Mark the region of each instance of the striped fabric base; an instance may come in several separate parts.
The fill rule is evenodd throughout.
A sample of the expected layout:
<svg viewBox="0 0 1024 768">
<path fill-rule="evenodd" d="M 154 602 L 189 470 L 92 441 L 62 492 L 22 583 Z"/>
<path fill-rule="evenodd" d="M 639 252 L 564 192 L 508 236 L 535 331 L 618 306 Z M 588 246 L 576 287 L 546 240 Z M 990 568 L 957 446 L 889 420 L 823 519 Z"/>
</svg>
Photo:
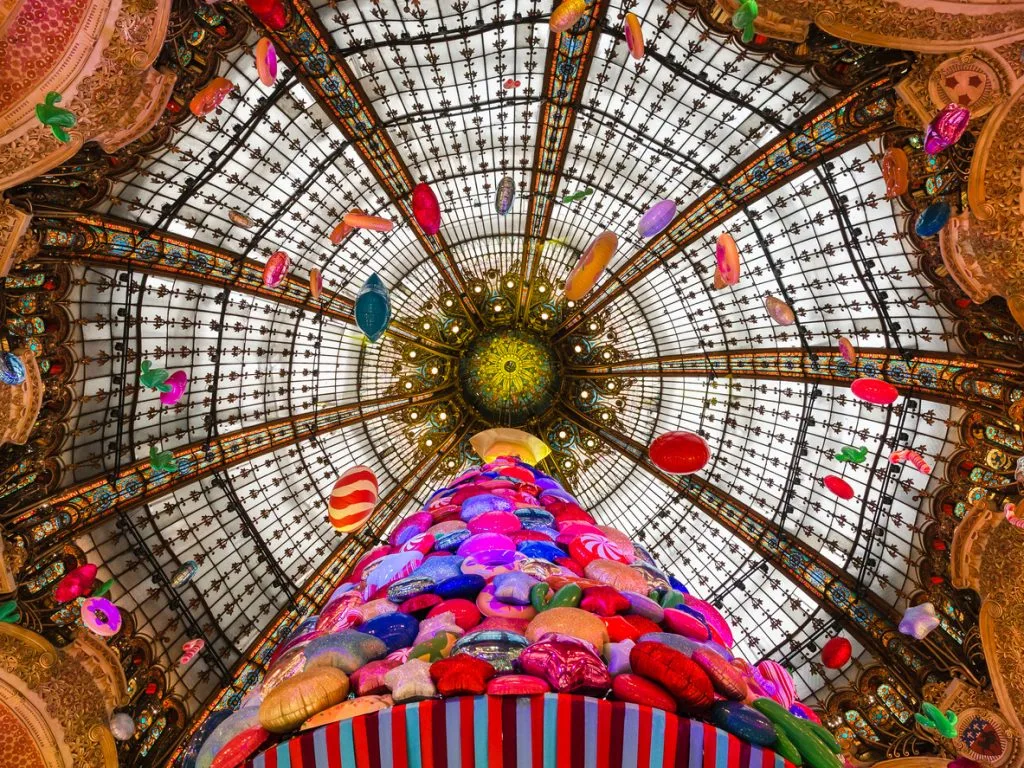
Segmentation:
<svg viewBox="0 0 1024 768">
<path fill-rule="evenodd" d="M 572 695 L 547 694 L 533 697 L 472 697 L 423 701 L 376 712 L 308 731 L 257 756 L 247 764 L 248 768 L 793 768 L 773 751 L 757 748 L 708 724 L 684 718 L 649 707 Z"/>
</svg>

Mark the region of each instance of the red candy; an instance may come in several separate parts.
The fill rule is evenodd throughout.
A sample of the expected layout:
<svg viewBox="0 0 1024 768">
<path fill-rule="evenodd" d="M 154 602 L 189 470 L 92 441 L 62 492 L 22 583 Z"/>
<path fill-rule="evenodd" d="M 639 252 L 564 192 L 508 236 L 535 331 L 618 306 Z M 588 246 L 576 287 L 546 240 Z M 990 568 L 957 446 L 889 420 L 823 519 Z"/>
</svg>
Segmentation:
<svg viewBox="0 0 1024 768">
<path fill-rule="evenodd" d="M 550 687 L 544 679 L 531 675 L 513 674 L 494 678 L 490 680 L 487 686 L 487 694 L 493 696 L 526 696 L 539 695 L 550 691 Z"/>
<path fill-rule="evenodd" d="M 836 496 L 842 499 L 847 500 L 853 499 L 855 495 L 854 489 L 847 481 L 835 475 L 828 475 L 823 478 L 823 483 L 826 488 Z"/>
<path fill-rule="evenodd" d="M 661 627 L 646 617 L 635 615 L 626 616 L 611 616 L 601 618 L 607 628 L 611 642 L 620 642 L 627 639 L 636 641 L 644 635 L 662 631 Z"/>
<path fill-rule="evenodd" d="M 679 651 L 661 643 L 649 642 L 640 642 L 630 651 L 630 665 L 633 672 L 660 684 L 674 697 L 683 709 L 693 712 L 698 712 L 708 709 L 714 702 L 714 691 L 711 681 L 702 668 Z"/>
<path fill-rule="evenodd" d="M 428 593 L 419 595 L 409 598 L 400 604 L 398 610 L 403 613 L 414 615 L 430 610 L 443 602 L 440 596 Z"/>
<path fill-rule="evenodd" d="M 579 607 L 589 612 L 603 617 L 607 617 L 627 611 L 631 606 L 630 601 L 612 587 L 602 585 L 585 589 Z"/>
<path fill-rule="evenodd" d="M 443 696 L 468 695 L 481 695 L 487 690 L 487 683 L 496 673 L 494 667 L 486 661 L 467 654 L 460 654 L 434 662 L 430 668 L 430 675 L 439 693 Z"/>
<path fill-rule="evenodd" d="M 477 626 L 481 620 L 481 615 L 474 602 L 463 598 L 452 598 L 435 604 L 427 614 L 426 618 L 431 618 L 446 612 L 452 613 L 458 626 L 467 631 Z"/>
<path fill-rule="evenodd" d="M 661 686 L 635 674 L 626 673 L 615 676 L 612 681 L 612 692 L 615 697 L 624 701 L 631 702 L 661 709 L 675 713 L 677 705 L 672 696 Z"/>
<path fill-rule="evenodd" d="M 712 639 L 712 633 L 707 623 L 682 610 L 669 608 L 664 611 L 663 625 L 666 630 L 699 642 L 705 642 Z"/>
</svg>

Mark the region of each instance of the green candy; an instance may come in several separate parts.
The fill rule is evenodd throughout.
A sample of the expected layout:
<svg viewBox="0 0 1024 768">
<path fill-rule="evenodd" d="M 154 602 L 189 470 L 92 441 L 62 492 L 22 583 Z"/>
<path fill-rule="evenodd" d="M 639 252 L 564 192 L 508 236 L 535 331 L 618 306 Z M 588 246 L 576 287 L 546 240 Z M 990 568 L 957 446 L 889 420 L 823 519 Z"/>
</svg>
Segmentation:
<svg viewBox="0 0 1024 768">
<path fill-rule="evenodd" d="M 562 587 L 548 600 L 548 594 L 549 586 L 542 581 L 530 587 L 530 604 L 538 613 L 543 612 L 551 608 L 562 607 L 577 607 L 582 599 L 582 590 L 577 584 L 567 584 Z"/>
<path fill-rule="evenodd" d="M 151 362 L 147 360 L 141 363 L 140 383 L 145 387 L 163 392 L 168 392 L 172 389 L 166 382 L 170 375 L 168 370 L 160 368 L 152 368 Z"/>
<path fill-rule="evenodd" d="M 952 739 L 956 737 L 957 733 L 956 725 L 958 721 L 957 715 L 950 709 L 944 714 L 934 705 L 928 702 L 922 702 L 921 707 L 922 713 L 915 713 L 915 720 L 925 728 L 935 731 L 945 738 Z"/>
<path fill-rule="evenodd" d="M 759 14 L 758 6 L 756 0 L 741 0 L 740 4 L 732 17 L 731 23 L 734 28 L 742 32 L 742 42 L 749 42 L 753 40 L 755 34 L 754 25 L 754 21 Z"/>
<path fill-rule="evenodd" d="M 175 472 L 178 468 L 178 464 L 171 451 L 159 451 L 156 446 L 151 446 L 149 454 L 149 462 L 152 469 L 157 472 Z"/>
<path fill-rule="evenodd" d="M 51 129 L 53 136 L 61 142 L 67 144 L 70 140 L 70 136 L 65 129 L 74 127 L 77 123 L 75 115 L 69 110 L 56 106 L 62 99 L 60 92 L 52 91 L 47 93 L 44 102 L 35 106 L 35 113 L 40 122 Z"/>
<path fill-rule="evenodd" d="M 750 705 L 767 717 L 788 740 L 802 759 L 802 763 L 814 768 L 841 768 L 842 762 L 836 757 L 841 751 L 840 746 L 829 731 L 821 725 L 794 715 L 775 701 L 765 698 L 758 698 Z M 783 754 L 777 743 L 776 750 Z"/>
<path fill-rule="evenodd" d="M 110 579 L 98 587 L 92 594 L 93 597 L 101 596 L 107 594 L 115 583 L 116 583 L 116 579 Z"/>
<path fill-rule="evenodd" d="M 429 640 L 423 642 L 413 647 L 409 654 L 409 659 L 421 659 L 426 661 L 433 662 L 448 657 L 455 642 L 458 638 L 454 634 L 442 631 Z"/>
<path fill-rule="evenodd" d="M 20 619 L 20 614 L 16 600 L 11 600 L 0 604 L 0 622 L 7 623 L 17 623 Z"/>
<path fill-rule="evenodd" d="M 859 465 L 866 460 L 868 453 L 868 449 L 865 445 L 858 448 L 850 446 L 844 446 L 840 451 L 835 454 L 835 459 L 840 462 L 846 462 Z"/>
<path fill-rule="evenodd" d="M 776 743 L 771 748 L 786 760 L 797 766 L 803 766 L 803 759 L 796 747 L 779 725 L 772 723 L 777 737 Z"/>
<path fill-rule="evenodd" d="M 670 589 L 665 591 L 660 600 L 661 608 L 674 608 L 685 603 L 685 595 L 676 589 Z"/>
</svg>

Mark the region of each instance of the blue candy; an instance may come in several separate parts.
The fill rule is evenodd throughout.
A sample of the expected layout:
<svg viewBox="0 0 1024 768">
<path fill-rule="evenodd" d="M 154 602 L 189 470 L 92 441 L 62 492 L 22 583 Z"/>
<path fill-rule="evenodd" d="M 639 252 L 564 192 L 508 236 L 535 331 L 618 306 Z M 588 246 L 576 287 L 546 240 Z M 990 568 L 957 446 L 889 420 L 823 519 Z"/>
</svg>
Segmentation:
<svg viewBox="0 0 1024 768">
<path fill-rule="evenodd" d="M 414 644 L 418 631 L 419 623 L 414 617 L 407 614 L 397 612 L 380 616 L 362 624 L 359 628 L 360 632 L 374 636 L 383 641 L 389 653 L 402 648 L 410 647 Z"/>
<path fill-rule="evenodd" d="M 444 599 L 461 598 L 474 599 L 487 583 L 483 576 L 475 575 L 461 575 L 444 581 L 435 586 L 434 593 Z"/>
<path fill-rule="evenodd" d="M 529 540 L 520 542 L 517 546 L 517 550 L 527 557 L 541 559 L 554 563 L 557 558 L 566 557 L 566 552 L 553 543 Z"/>
</svg>

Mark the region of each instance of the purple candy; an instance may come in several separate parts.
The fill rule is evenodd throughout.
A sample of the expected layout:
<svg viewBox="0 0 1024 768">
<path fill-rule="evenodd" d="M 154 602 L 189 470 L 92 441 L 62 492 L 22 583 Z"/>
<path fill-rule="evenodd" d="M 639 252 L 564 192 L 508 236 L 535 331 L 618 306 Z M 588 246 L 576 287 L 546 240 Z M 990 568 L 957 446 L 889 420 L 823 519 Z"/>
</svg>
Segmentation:
<svg viewBox="0 0 1024 768">
<path fill-rule="evenodd" d="M 648 209 L 641 219 L 638 225 L 638 232 L 641 237 L 648 238 L 655 236 L 666 228 L 674 219 L 676 212 L 676 203 L 670 199 L 665 199 L 657 202 Z"/>
<path fill-rule="evenodd" d="M 481 494 L 465 500 L 461 506 L 460 518 L 464 521 L 468 521 L 475 517 L 490 511 L 496 511 L 513 512 L 515 508 L 515 503 L 508 499 L 492 494 Z"/>
</svg>

